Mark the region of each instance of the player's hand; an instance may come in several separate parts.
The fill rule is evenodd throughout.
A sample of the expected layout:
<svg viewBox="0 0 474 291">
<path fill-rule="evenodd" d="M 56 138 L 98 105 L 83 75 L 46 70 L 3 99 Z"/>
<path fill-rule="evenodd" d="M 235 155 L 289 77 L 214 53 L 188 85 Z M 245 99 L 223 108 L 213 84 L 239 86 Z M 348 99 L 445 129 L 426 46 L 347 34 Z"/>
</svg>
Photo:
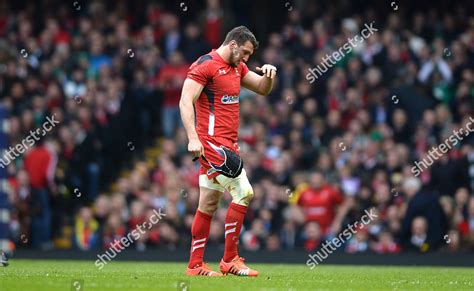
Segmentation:
<svg viewBox="0 0 474 291">
<path fill-rule="evenodd" d="M 265 76 L 269 78 L 274 79 L 276 75 L 277 69 L 275 66 L 267 64 L 266 64 L 261 67 L 256 67 L 256 71 L 258 72 L 262 72 L 264 75 Z"/>
<path fill-rule="evenodd" d="M 203 147 L 199 139 L 195 138 L 197 139 L 190 139 L 188 145 L 188 151 L 192 153 L 194 157 L 200 157 L 203 153 Z"/>
</svg>

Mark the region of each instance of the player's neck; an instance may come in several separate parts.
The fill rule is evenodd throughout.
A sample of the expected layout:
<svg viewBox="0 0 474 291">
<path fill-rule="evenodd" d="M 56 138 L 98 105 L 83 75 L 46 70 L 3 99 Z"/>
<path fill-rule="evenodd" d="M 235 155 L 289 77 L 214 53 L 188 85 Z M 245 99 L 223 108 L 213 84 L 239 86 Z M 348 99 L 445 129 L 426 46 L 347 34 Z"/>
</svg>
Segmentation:
<svg viewBox="0 0 474 291">
<path fill-rule="evenodd" d="M 231 53 L 230 49 L 226 46 L 222 46 L 222 44 L 216 51 L 219 55 L 227 64 L 231 64 Z"/>
</svg>

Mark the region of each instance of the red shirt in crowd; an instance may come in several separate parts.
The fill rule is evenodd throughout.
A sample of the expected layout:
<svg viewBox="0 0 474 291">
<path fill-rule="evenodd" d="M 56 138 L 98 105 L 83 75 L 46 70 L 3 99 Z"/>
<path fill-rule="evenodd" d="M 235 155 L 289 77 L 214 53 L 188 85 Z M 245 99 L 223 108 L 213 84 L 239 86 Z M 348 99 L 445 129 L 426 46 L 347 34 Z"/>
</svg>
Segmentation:
<svg viewBox="0 0 474 291">
<path fill-rule="evenodd" d="M 164 100 L 163 105 L 170 107 L 178 107 L 181 96 L 181 92 L 184 81 L 186 78 L 189 66 L 186 63 L 181 65 L 167 65 L 163 67 L 157 77 L 157 82 L 163 86 Z"/>
<path fill-rule="evenodd" d="M 210 14 L 206 19 L 204 26 L 204 37 L 207 43 L 213 48 L 219 47 L 222 41 L 221 37 L 221 33 L 223 24 L 223 17 L 215 14 Z"/>
<path fill-rule="evenodd" d="M 328 185 L 326 185 L 317 190 L 309 187 L 305 190 L 303 190 L 299 198 L 298 203 L 302 207 L 305 214 L 306 221 L 314 221 L 318 223 L 324 233 L 325 233 L 335 217 L 335 207 L 343 202 L 344 199 L 340 192 Z"/>
<path fill-rule="evenodd" d="M 24 167 L 27 172 L 28 173 L 31 187 L 37 189 L 46 188 L 48 185 L 48 181 L 52 181 L 52 177 L 54 177 L 55 158 L 44 145 L 33 147 L 26 155 L 24 161 Z"/>
</svg>

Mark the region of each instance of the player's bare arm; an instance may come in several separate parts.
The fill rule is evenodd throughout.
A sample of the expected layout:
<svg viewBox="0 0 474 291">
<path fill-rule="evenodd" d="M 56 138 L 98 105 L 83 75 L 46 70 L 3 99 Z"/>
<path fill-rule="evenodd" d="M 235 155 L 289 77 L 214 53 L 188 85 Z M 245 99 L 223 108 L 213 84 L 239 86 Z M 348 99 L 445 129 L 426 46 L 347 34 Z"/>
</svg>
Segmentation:
<svg viewBox="0 0 474 291">
<path fill-rule="evenodd" d="M 196 157 L 201 155 L 203 152 L 203 147 L 198 137 L 195 127 L 195 119 L 194 104 L 197 99 L 203 90 L 203 86 L 197 82 L 189 78 L 185 80 L 183 87 L 180 101 L 179 105 L 182 122 L 187 134 L 189 142 L 188 145 L 188 151 L 192 153 Z"/>
<path fill-rule="evenodd" d="M 275 66 L 266 64 L 261 67 L 256 67 L 256 71 L 264 74 L 259 76 L 256 72 L 249 71 L 242 80 L 242 86 L 257 93 L 261 95 L 267 95 L 271 92 L 276 75 L 277 70 Z"/>
</svg>

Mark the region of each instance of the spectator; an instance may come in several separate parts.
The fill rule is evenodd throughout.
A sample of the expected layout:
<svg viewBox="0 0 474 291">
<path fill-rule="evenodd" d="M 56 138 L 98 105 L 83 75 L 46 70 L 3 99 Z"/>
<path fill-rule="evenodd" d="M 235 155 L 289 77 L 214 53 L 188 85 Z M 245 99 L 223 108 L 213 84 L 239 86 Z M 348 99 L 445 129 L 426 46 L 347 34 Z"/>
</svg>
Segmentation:
<svg viewBox="0 0 474 291">
<path fill-rule="evenodd" d="M 81 207 L 75 221 L 74 242 L 75 246 L 82 250 L 90 250 L 95 248 L 98 246 L 98 242 L 100 238 L 99 228 L 99 224 L 93 217 L 93 213 L 91 208 L 87 207 Z"/>
<path fill-rule="evenodd" d="M 164 99 L 162 113 L 162 126 L 163 132 L 166 137 L 171 137 L 174 132 L 180 123 L 179 102 L 181 95 L 181 90 L 188 71 L 188 65 L 184 63 L 184 60 L 182 54 L 178 52 L 173 52 L 170 56 L 170 63 L 162 68 L 157 78 L 157 83 L 160 89 L 164 90 Z"/>
<path fill-rule="evenodd" d="M 408 178 L 403 185 L 403 190 L 408 199 L 408 203 L 406 212 L 402 227 L 402 237 L 403 241 L 406 246 L 419 248 L 423 252 L 437 249 L 444 241 L 443 237 L 446 232 L 447 226 L 445 215 L 438 201 L 438 196 L 434 193 L 421 190 L 421 183 L 419 179 L 415 178 Z"/>
<path fill-rule="evenodd" d="M 400 252 L 401 249 L 399 245 L 395 242 L 392 234 L 388 231 L 382 231 L 379 236 L 378 238 L 378 242 L 374 242 L 370 247 L 375 253 L 381 254 L 396 253 Z"/>
<path fill-rule="evenodd" d="M 368 252 L 369 250 L 369 234 L 367 228 L 363 228 L 363 226 L 359 227 L 358 227 L 357 231 L 353 237 L 349 240 L 344 250 L 348 253 L 361 253 Z"/>
<path fill-rule="evenodd" d="M 186 63 L 192 63 L 201 56 L 209 52 L 211 48 L 208 44 L 202 37 L 201 32 L 198 25 L 194 23 L 188 23 L 185 28 L 184 38 L 183 43 L 181 47 Z"/>
<path fill-rule="evenodd" d="M 305 237 L 304 248 L 307 252 L 311 252 L 315 250 L 316 248 L 320 246 L 322 236 L 321 231 L 321 229 L 318 223 L 314 222 L 310 222 L 306 224 L 305 228 L 304 237 Z"/>
<path fill-rule="evenodd" d="M 51 208 L 50 199 L 51 191 L 55 192 L 54 173 L 56 166 L 56 159 L 40 138 L 34 147 L 26 154 L 24 163 L 25 169 L 28 174 L 31 187 L 31 193 L 30 208 L 32 213 L 31 226 L 31 243 L 33 247 L 44 249 L 48 249 L 52 247 L 51 242 Z"/>
<path fill-rule="evenodd" d="M 13 208 L 11 221 L 12 226 L 11 231 L 13 234 L 14 241 L 19 241 L 24 237 L 30 237 L 31 225 L 30 217 L 31 197 L 31 188 L 28 175 L 26 171 L 20 170 L 17 174 L 14 180 L 9 181 L 13 184 L 12 198 L 9 199 L 12 201 Z"/>
<path fill-rule="evenodd" d="M 344 218 L 348 210 L 345 206 L 340 206 L 344 202 L 344 198 L 339 191 L 335 189 L 329 184 L 325 180 L 321 172 L 313 172 L 310 177 L 309 186 L 301 192 L 298 202 L 299 205 L 302 206 L 305 213 L 306 221 L 313 221 L 318 223 L 323 234 L 327 234 L 329 231 L 333 231 L 333 233 L 337 233 Z M 333 226 L 335 230 L 329 228 Z"/>
<path fill-rule="evenodd" d="M 411 225 L 411 235 L 409 243 L 408 248 L 422 252 L 426 252 L 430 250 L 431 243 L 428 240 L 427 230 L 428 228 L 428 222 L 426 218 L 421 216 L 413 218 Z"/>
<path fill-rule="evenodd" d="M 113 213 L 108 218 L 104 228 L 104 239 L 103 237 L 104 248 L 107 249 L 111 248 L 117 245 L 121 245 L 120 239 L 126 235 L 126 229 L 122 219 L 119 214 Z"/>
</svg>

